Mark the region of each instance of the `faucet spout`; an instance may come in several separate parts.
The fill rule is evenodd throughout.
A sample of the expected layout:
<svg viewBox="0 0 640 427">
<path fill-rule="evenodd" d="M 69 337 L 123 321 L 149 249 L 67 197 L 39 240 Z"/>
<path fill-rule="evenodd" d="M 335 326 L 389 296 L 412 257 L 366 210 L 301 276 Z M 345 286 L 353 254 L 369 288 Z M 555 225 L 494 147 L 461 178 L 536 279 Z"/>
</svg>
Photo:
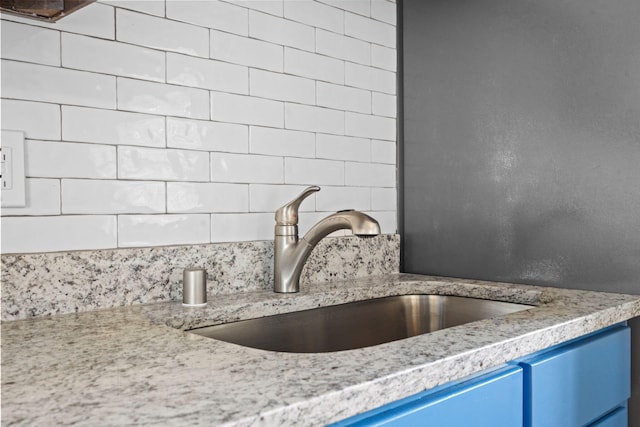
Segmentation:
<svg viewBox="0 0 640 427">
<path fill-rule="evenodd" d="M 361 212 L 353 210 L 340 211 L 330 215 L 315 224 L 302 239 L 298 240 L 298 229 L 297 224 L 298 208 L 302 200 L 314 192 L 319 191 L 320 187 L 309 187 L 297 198 L 277 211 L 276 218 L 274 249 L 274 292 L 291 293 L 299 292 L 299 280 L 303 267 L 311 252 L 322 239 L 333 232 L 342 229 L 350 229 L 354 235 L 363 236 L 374 236 L 380 234 L 380 228 L 378 222 L 371 217 Z M 283 211 L 287 211 L 287 216 L 283 215 Z"/>
</svg>

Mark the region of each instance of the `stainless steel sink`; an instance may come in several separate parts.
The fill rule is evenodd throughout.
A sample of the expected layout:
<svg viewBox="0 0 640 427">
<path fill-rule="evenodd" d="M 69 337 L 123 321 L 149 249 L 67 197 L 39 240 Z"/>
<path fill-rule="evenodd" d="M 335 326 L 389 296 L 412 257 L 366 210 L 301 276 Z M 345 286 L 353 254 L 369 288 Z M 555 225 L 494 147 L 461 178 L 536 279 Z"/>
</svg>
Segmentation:
<svg viewBox="0 0 640 427">
<path fill-rule="evenodd" d="M 199 335 L 249 347 L 274 351 L 298 353 L 314 353 L 329 352 L 367 347 L 419 335 L 454 326 L 528 309 L 533 306 L 505 302 L 452 296 L 428 295 L 404 295 L 387 297 L 253 319 L 195 329 L 188 331 Z"/>
</svg>

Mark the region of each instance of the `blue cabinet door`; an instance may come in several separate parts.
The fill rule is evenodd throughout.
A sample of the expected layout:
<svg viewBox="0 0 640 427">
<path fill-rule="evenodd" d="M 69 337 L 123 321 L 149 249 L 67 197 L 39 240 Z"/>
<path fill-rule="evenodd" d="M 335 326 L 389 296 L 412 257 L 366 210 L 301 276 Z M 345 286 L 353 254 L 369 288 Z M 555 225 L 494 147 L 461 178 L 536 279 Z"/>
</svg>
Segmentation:
<svg viewBox="0 0 640 427">
<path fill-rule="evenodd" d="M 428 391 L 331 425 L 335 427 L 358 426 L 417 427 L 415 426 L 460 427 L 519 427 L 523 425 L 523 388 L 522 369 L 517 366 L 509 366 L 458 384 L 434 391 Z"/>
<path fill-rule="evenodd" d="M 630 395 L 630 332 L 628 327 L 618 326 L 605 332 L 551 350 L 524 360 L 520 364 L 524 368 L 525 388 L 528 396 L 525 400 L 525 426 L 530 427 L 576 427 L 588 425 L 619 406 L 624 406 Z"/>
</svg>

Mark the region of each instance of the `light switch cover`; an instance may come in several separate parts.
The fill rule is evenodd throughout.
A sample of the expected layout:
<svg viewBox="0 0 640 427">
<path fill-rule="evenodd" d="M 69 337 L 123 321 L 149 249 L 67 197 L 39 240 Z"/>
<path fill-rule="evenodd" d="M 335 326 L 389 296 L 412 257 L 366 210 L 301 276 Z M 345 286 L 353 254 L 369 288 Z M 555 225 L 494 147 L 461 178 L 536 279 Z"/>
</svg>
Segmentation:
<svg viewBox="0 0 640 427">
<path fill-rule="evenodd" d="M 0 155 L 2 159 L 1 200 L 1 207 L 26 207 L 26 202 L 24 148 L 24 133 L 20 131 L 1 130 Z"/>
</svg>

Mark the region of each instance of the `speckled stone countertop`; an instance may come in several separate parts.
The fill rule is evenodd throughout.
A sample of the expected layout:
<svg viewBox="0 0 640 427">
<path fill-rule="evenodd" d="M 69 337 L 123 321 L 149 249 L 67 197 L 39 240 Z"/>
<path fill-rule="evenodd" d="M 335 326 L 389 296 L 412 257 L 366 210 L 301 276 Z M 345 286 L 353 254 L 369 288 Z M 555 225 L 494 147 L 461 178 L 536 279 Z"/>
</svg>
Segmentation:
<svg viewBox="0 0 640 427">
<path fill-rule="evenodd" d="M 267 291 L 215 296 L 205 308 L 183 308 L 180 303 L 162 303 L 124 307 L 2 323 L 2 425 L 213 425 L 242 426 L 321 425 L 345 418 L 450 381 L 460 379 L 477 372 L 640 315 L 640 296 L 625 295 L 400 274 L 305 286 L 300 294 L 280 295 Z M 280 353 L 247 348 L 191 334 L 182 329 L 376 297 L 411 293 L 458 295 L 532 304 L 535 308 L 368 348 L 323 354 Z"/>
</svg>

